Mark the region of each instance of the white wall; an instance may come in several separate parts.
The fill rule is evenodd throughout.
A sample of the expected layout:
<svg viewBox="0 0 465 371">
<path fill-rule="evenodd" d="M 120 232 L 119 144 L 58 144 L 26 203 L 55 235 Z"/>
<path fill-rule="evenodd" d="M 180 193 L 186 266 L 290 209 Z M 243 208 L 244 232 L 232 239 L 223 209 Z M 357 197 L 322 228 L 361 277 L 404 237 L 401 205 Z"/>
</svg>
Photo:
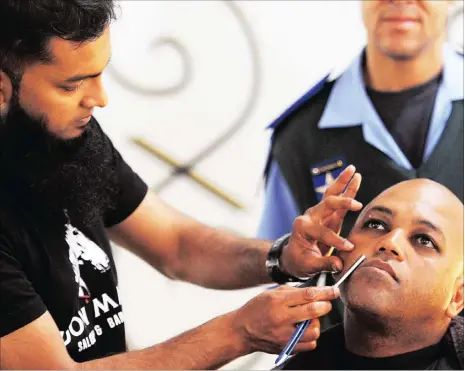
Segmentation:
<svg viewBox="0 0 465 371">
<path fill-rule="evenodd" d="M 290 104 L 333 68 L 342 69 L 364 44 L 365 34 L 360 20 L 359 1 L 244 1 L 233 3 L 214 1 L 119 1 L 121 8 L 120 18 L 113 26 L 113 59 L 105 80 L 110 99 L 109 106 L 95 115 L 128 162 L 151 187 L 157 185 L 169 175 L 170 167 L 130 142 L 133 137 L 143 137 L 181 161 L 187 161 L 241 117 L 247 104 L 252 104 L 251 111 L 238 133 L 211 155 L 196 166 L 198 172 L 244 203 L 245 210 L 235 209 L 186 177 L 178 177 L 159 193 L 163 199 L 175 207 L 209 225 L 231 229 L 248 236 L 253 236 L 257 228 L 262 202 L 261 176 L 270 138 L 263 129 Z M 115 252 L 125 313 L 128 342 L 131 349 L 142 348 L 164 340 L 222 313 L 238 307 L 263 289 L 223 292 L 203 289 L 187 284 L 169 281 L 125 250 L 116 247 Z M 274 356 L 256 354 L 231 363 L 227 368 L 268 369 L 273 366 Z M 130 81 L 137 89 L 122 87 L 115 73 Z M 170 93 L 165 90 L 175 87 L 185 76 L 190 77 L 185 85 Z M 252 48 L 246 36 L 247 27 L 251 30 Z M 157 40 L 162 43 L 160 48 L 153 48 Z M 260 57 L 254 58 L 253 47 Z M 150 90 L 141 95 L 140 89 Z"/>
</svg>

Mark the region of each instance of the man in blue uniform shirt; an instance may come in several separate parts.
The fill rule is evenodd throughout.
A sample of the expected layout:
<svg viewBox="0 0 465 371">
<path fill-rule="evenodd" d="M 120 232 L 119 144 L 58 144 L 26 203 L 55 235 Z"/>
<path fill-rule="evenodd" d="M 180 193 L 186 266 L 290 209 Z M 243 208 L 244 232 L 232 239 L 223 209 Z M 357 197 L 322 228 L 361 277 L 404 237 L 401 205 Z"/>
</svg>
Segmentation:
<svg viewBox="0 0 465 371">
<path fill-rule="evenodd" d="M 266 184 L 265 205 L 258 233 L 260 238 L 273 239 L 291 231 L 294 218 L 320 201 L 327 187 L 347 164 L 354 164 L 364 179 L 357 198 L 365 205 L 385 189 L 401 181 L 420 177 L 432 179 L 448 188 L 463 202 L 463 57 L 445 43 L 448 12 L 453 1 L 364 1 L 361 6 L 368 37 L 367 45 L 341 76 L 334 81 L 328 81 L 327 77 L 318 83 L 270 126 L 273 130 L 271 150 L 266 170 Z M 342 228 L 342 234 L 346 235 L 357 215 L 349 213 Z M 340 321 L 340 316 L 335 315 L 328 324 Z"/>
<path fill-rule="evenodd" d="M 293 220 L 312 204 L 300 205 L 279 163 L 276 143 L 282 132 L 289 131 L 295 116 L 313 104 L 323 89 L 332 83 L 332 88 L 321 116 L 316 123 L 318 130 L 338 132 L 344 129 L 359 126 L 362 130 L 364 140 L 405 170 L 416 169 L 431 156 L 442 136 L 455 101 L 463 101 L 463 56 L 444 43 L 447 14 L 451 1 L 420 1 L 371 1 L 362 3 L 363 15 L 368 34 L 368 44 L 364 50 L 335 82 L 321 81 L 270 126 L 274 130 L 273 147 L 268 165 L 265 207 L 259 230 L 259 237 L 272 239 L 290 231 Z M 342 148 L 340 158 L 333 159 L 336 169 L 314 177 L 313 183 L 303 185 L 316 194 L 316 200 L 320 200 L 328 182 L 337 177 L 338 171 L 347 165 Z M 449 150 L 464 151 L 462 147 Z M 337 160 L 344 162 L 337 167 Z M 365 185 L 371 179 L 365 179 Z"/>
</svg>

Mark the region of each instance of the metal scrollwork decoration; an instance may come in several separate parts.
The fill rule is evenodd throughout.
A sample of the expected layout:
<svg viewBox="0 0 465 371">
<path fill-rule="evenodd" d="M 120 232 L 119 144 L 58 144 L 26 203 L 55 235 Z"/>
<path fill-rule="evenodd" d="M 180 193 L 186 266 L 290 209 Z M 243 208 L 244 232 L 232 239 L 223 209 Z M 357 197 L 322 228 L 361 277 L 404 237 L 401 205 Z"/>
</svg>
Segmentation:
<svg viewBox="0 0 465 371">
<path fill-rule="evenodd" d="M 168 36 L 163 36 L 156 38 L 151 42 L 150 47 L 154 52 L 161 48 L 168 47 L 176 51 L 182 61 L 182 69 L 183 73 L 178 81 L 166 87 L 159 88 L 155 87 L 145 87 L 137 84 L 123 74 L 112 64 L 109 65 L 109 70 L 115 80 L 126 89 L 130 90 L 139 94 L 149 96 L 166 96 L 174 94 L 177 94 L 188 86 L 192 78 L 192 58 L 188 51 L 180 41 L 175 38 Z"/>
<path fill-rule="evenodd" d="M 145 138 L 136 137 L 131 139 L 138 146 L 167 164 L 172 168 L 170 175 L 151 188 L 157 192 L 160 192 L 169 186 L 177 176 L 186 175 L 234 208 L 245 209 L 244 205 L 201 174 L 195 169 L 200 162 L 211 156 L 245 126 L 256 105 L 260 93 L 261 79 L 261 68 L 259 52 L 255 35 L 240 7 L 234 1 L 221 1 L 219 6 L 225 6 L 228 14 L 232 16 L 239 27 L 240 31 L 246 42 L 246 47 L 250 54 L 251 68 L 251 82 L 249 86 L 245 103 L 237 115 L 219 135 L 202 148 L 186 161 L 182 162 L 171 156 Z M 174 78 L 163 84 L 155 84 L 142 80 L 133 79 L 125 68 L 115 62 L 115 56 L 108 68 L 108 73 L 117 83 L 125 89 L 140 96 L 156 99 L 174 98 L 192 85 L 194 77 L 194 58 L 195 54 L 191 52 L 183 38 L 176 37 L 160 31 L 161 36 L 155 38 L 146 44 L 146 49 L 141 49 L 141 55 L 132 55 L 131 58 L 137 58 L 140 63 L 140 58 L 149 58 L 143 54 L 148 51 L 154 54 L 163 50 L 174 54 L 179 65 L 179 74 Z M 259 352 L 236 361 L 236 367 L 243 369 L 256 369 L 263 356 Z M 215 15 L 206 14 L 207 17 Z"/>
<path fill-rule="evenodd" d="M 257 102 L 261 81 L 261 69 L 259 52 L 256 39 L 253 31 L 240 7 L 234 1 L 221 1 L 229 10 L 231 14 L 238 23 L 251 55 L 252 67 L 252 82 L 246 103 L 238 117 L 227 126 L 225 130 L 187 161 L 182 163 L 155 146 L 144 138 L 132 138 L 136 144 L 172 167 L 171 174 L 153 187 L 156 192 L 160 192 L 164 189 L 179 175 L 186 175 L 211 192 L 232 206 L 241 209 L 245 208 L 242 203 L 194 170 L 197 165 L 211 155 L 234 136 L 247 122 Z M 126 89 L 141 95 L 159 98 L 178 94 L 188 87 L 192 80 L 193 70 L 193 59 L 183 41 L 171 36 L 162 36 L 154 40 L 151 44 L 152 51 L 165 47 L 173 49 L 181 59 L 183 72 L 178 81 L 162 88 L 143 86 L 125 76 L 114 64 L 110 64 L 108 71 L 117 82 Z"/>
</svg>

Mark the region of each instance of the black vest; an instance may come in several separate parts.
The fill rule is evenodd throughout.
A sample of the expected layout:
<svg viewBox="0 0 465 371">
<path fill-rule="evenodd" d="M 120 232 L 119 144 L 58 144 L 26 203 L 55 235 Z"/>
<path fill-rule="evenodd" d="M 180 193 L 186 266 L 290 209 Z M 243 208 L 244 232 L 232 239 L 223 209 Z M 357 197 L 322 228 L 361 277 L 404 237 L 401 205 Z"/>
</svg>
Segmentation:
<svg viewBox="0 0 465 371">
<path fill-rule="evenodd" d="M 334 158 L 345 158 L 344 167 L 353 164 L 362 175 L 362 183 L 356 199 L 365 205 L 387 188 L 401 181 L 417 178 L 429 178 L 448 187 L 463 203 L 464 189 L 463 159 L 464 153 L 463 141 L 464 137 L 463 126 L 463 100 L 453 102 L 453 108 L 441 138 L 428 159 L 416 170 L 408 170 L 396 164 L 391 158 L 363 140 L 362 125 L 345 128 L 321 129 L 317 127 L 329 97 L 334 82 L 329 82 L 315 95 L 302 104 L 297 109 L 285 116 L 276 128 L 272 140 L 271 158 L 276 161 L 282 174 L 290 189 L 300 213 L 303 213 L 318 202 L 314 188 L 311 170 L 315 165 Z M 328 317 L 323 319 L 322 325 L 325 329 L 328 325 L 342 321 L 342 301 L 333 305 L 333 309 L 338 308 L 338 314 L 333 310 Z M 349 212 L 345 219 L 341 234 L 346 237 L 357 217 L 357 213 Z"/>
</svg>

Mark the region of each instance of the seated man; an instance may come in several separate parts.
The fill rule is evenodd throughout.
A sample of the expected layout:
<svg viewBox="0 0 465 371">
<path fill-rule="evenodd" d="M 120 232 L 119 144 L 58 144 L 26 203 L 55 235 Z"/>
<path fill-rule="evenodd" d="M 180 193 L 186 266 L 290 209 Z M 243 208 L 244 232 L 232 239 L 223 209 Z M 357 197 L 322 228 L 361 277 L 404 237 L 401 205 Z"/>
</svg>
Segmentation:
<svg viewBox="0 0 465 371">
<path fill-rule="evenodd" d="M 457 316 L 464 307 L 463 272 L 463 205 L 455 195 L 443 186 L 430 180 L 419 179 L 402 182 L 388 189 L 375 198 L 360 214 L 348 238 L 356 246 L 352 252 L 339 254 L 344 262 L 343 274 L 362 254 L 366 256 L 365 260 L 341 286 L 341 297 L 345 305 L 343 324 L 337 325 L 322 333 L 315 350 L 298 354 L 284 364 L 283 369 L 463 369 L 463 317 Z"/>
</svg>

